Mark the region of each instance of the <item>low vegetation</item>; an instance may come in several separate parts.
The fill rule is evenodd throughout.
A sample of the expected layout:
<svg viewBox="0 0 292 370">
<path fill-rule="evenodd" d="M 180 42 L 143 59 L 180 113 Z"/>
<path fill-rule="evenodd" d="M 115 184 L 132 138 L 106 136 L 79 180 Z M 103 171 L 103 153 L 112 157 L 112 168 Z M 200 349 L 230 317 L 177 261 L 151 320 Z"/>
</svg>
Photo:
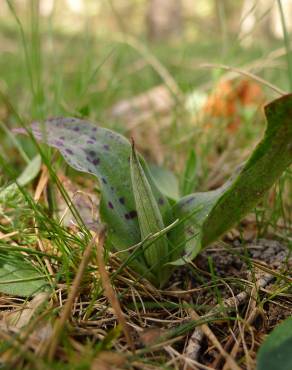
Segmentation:
<svg viewBox="0 0 292 370">
<path fill-rule="evenodd" d="M 292 95 L 288 93 L 292 83 L 289 32 L 280 0 L 278 4 L 285 40 L 266 39 L 260 44 L 246 46 L 233 32 L 221 4 L 218 9 L 219 35 L 216 27 L 199 36 L 189 26 L 186 38 L 175 38 L 165 41 L 145 41 L 142 27 L 135 22 L 131 33 L 120 17 L 117 4 L 101 5 L 100 20 L 107 33 L 96 31 L 94 18 L 81 13 L 75 18 L 58 8 L 57 14 L 43 15 L 43 2 L 32 0 L 22 7 L 16 2 L 6 0 L 6 19 L 0 17 L 0 131 L 0 302 L 0 365 L 6 369 L 88 369 L 93 370 L 128 369 L 185 369 L 256 370 L 290 369 L 292 294 L 291 286 L 292 174 Z M 226 2 L 230 17 L 236 10 L 236 5 L 228 7 Z M 142 0 L 135 5 L 137 9 L 144 5 Z"/>
</svg>

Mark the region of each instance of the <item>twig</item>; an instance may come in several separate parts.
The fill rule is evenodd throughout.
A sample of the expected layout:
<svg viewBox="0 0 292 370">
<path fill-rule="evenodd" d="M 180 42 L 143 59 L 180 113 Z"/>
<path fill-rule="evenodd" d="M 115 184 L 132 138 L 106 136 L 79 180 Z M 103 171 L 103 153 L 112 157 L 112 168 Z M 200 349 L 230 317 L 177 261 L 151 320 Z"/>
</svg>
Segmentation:
<svg viewBox="0 0 292 370">
<path fill-rule="evenodd" d="M 199 353 L 201 349 L 201 343 L 204 337 L 204 333 L 199 327 L 197 328 L 196 328 L 190 338 L 185 352 L 185 356 L 190 359 L 194 361 L 197 361 L 199 356 Z M 187 368 L 183 369 L 186 370 L 187 370 Z"/>
<path fill-rule="evenodd" d="M 202 324 L 200 327 L 200 336 L 201 336 L 200 340 L 202 340 L 204 334 L 207 337 L 219 351 L 233 370 L 241 370 L 241 369 L 236 363 L 234 359 L 225 351 L 215 335 L 211 330 L 207 324 Z M 188 310 L 192 320 L 199 320 L 201 319 L 194 309 L 190 309 Z M 196 346 L 195 350 L 198 351 L 200 346 L 200 342 L 196 341 Z M 189 358 L 188 353 L 188 348 L 186 354 Z M 190 343 L 187 348 L 191 347 Z M 191 340 L 194 337 L 192 336 Z"/>
<path fill-rule="evenodd" d="M 176 355 L 176 357 L 175 359 L 168 362 L 167 365 L 170 366 L 174 361 L 175 360 L 180 359 L 184 361 L 185 365 L 187 365 L 189 369 L 198 370 L 196 369 L 209 370 L 213 370 L 213 368 L 209 367 L 187 357 L 183 355 L 178 352 L 172 347 L 169 345 L 165 347 L 165 350 L 169 353 Z"/>
</svg>

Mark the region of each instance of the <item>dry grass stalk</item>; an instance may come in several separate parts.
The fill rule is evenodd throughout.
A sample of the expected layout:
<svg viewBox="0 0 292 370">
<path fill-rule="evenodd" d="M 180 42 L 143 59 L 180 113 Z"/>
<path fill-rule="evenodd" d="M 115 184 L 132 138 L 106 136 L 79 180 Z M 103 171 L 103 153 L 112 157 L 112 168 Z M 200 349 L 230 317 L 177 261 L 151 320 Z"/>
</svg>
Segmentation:
<svg viewBox="0 0 292 370">
<path fill-rule="evenodd" d="M 204 63 L 199 66 L 201 68 L 209 68 L 213 69 L 214 68 L 218 68 L 229 71 L 232 71 L 244 76 L 248 77 L 253 80 L 258 82 L 264 86 L 266 86 L 272 90 L 276 93 L 281 96 L 285 95 L 288 93 L 285 91 L 280 89 L 276 86 L 264 79 L 252 73 L 242 69 L 233 67 L 227 65 L 219 64 Z"/>
<path fill-rule="evenodd" d="M 43 166 L 42 169 L 41 175 L 39 180 L 35 191 L 34 198 L 35 202 L 38 202 L 41 196 L 47 185 L 49 179 L 49 175 L 47 167 Z M 46 252 L 45 247 L 42 241 L 39 237 L 39 230 L 36 224 L 36 220 L 34 220 L 35 228 L 35 233 L 37 237 L 37 241 L 39 249 L 44 253 Z M 54 272 L 50 262 L 48 258 L 44 256 L 44 260 L 49 273 L 52 277 L 54 274 Z"/>
<path fill-rule="evenodd" d="M 196 361 L 197 361 L 200 352 L 201 346 L 201 342 L 205 334 L 211 342 L 212 341 L 226 361 L 226 366 L 230 367 L 230 360 L 229 356 L 220 344 L 216 338 L 210 330 L 206 324 L 204 324 L 196 328 L 191 336 L 187 347 L 185 352 L 188 357 Z M 222 305 L 217 305 L 205 316 L 210 316 L 214 314 L 223 307 L 229 310 L 232 309 L 232 310 L 237 309 L 238 306 L 246 302 L 248 298 L 254 294 L 254 290 L 253 289 L 251 293 L 245 291 L 241 292 L 235 296 L 229 298 L 223 301 Z M 256 290 L 263 288 L 267 285 L 273 280 L 274 276 L 270 274 L 264 274 L 259 278 L 255 284 Z M 193 310 L 192 316 L 194 316 L 196 320 L 204 318 L 196 315 Z M 238 367 L 231 367 L 233 369 L 241 369 Z M 217 347 L 218 343 L 219 343 L 220 349 Z"/>
<path fill-rule="evenodd" d="M 130 329 L 125 319 L 125 316 L 121 308 L 119 301 L 115 292 L 111 284 L 109 276 L 107 272 L 104 264 L 103 253 L 103 249 L 105 237 L 105 231 L 101 231 L 99 239 L 99 243 L 97 245 L 97 262 L 100 276 L 102 284 L 104 289 L 104 293 L 106 297 L 110 303 L 114 311 L 118 321 L 121 326 L 125 336 L 128 345 L 132 351 L 135 351 L 135 346 L 130 334 Z"/>
<path fill-rule="evenodd" d="M 47 346 L 44 350 L 47 354 L 49 360 L 53 359 L 59 342 L 61 333 L 66 323 L 70 316 L 74 302 L 78 295 L 83 276 L 87 266 L 90 260 L 93 247 L 95 243 L 97 235 L 95 235 L 90 242 L 86 248 L 84 252 L 83 257 L 80 264 L 76 275 L 74 279 L 68 295 L 68 298 L 61 312 L 60 317 L 55 323 L 52 335 L 48 342 Z"/>
<path fill-rule="evenodd" d="M 260 312 L 256 305 L 257 299 L 257 293 L 260 288 L 264 288 L 266 286 L 272 281 L 273 277 L 272 275 L 259 273 L 258 275 L 262 274 L 261 275 L 256 282 L 254 286 L 251 291 L 249 303 L 246 313 L 245 318 L 243 329 L 243 333 L 247 326 L 250 326 L 254 321 Z M 237 338 L 237 339 L 230 353 L 232 357 L 236 357 L 237 354 L 243 339 L 243 335 L 242 335 Z M 223 370 L 228 370 L 228 365 L 226 362 L 224 366 L 223 365 Z"/>
</svg>

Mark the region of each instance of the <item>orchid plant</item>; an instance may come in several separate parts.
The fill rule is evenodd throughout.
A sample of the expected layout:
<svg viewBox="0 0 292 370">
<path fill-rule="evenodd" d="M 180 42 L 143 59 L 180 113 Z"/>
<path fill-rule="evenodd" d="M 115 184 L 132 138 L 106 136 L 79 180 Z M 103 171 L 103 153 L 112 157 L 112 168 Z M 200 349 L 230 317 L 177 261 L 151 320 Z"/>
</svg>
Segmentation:
<svg viewBox="0 0 292 370">
<path fill-rule="evenodd" d="M 157 185 L 143 157 L 136 152 L 135 145 L 120 134 L 87 121 L 74 118 L 54 118 L 41 123 L 33 123 L 30 129 L 17 128 L 18 132 L 28 134 L 30 130 L 35 139 L 59 150 L 67 163 L 76 170 L 94 175 L 98 179 L 101 192 L 100 214 L 102 220 L 107 226 L 107 242 L 113 250 L 118 251 L 121 258 L 137 272 L 157 286 L 165 285 L 175 267 L 186 263 L 195 258 L 200 250 L 216 240 L 256 206 L 263 196 L 292 162 L 292 95 L 285 95 L 264 107 L 267 121 L 267 128 L 264 136 L 252 153 L 250 157 L 232 177 L 221 187 L 212 191 L 190 194 L 178 200 L 172 199 Z"/>
</svg>

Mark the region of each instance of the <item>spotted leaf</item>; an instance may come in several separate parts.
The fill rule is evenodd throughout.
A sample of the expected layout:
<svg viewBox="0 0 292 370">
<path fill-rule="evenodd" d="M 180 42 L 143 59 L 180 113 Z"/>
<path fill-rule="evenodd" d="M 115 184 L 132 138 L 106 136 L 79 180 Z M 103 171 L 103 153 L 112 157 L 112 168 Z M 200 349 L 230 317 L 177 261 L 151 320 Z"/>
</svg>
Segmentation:
<svg viewBox="0 0 292 370">
<path fill-rule="evenodd" d="M 97 177 L 99 181 L 102 195 L 100 210 L 102 219 L 108 226 L 109 239 L 116 249 L 122 250 L 140 242 L 141 238 L 133 194 L 130 173 L 130 164 L 131 146 L 128 140 L 120 134 L 93 124 L 87 121 L 74 118 L 54 118 L 41 123 L 32 123 L 31 132 L 36 139 L 58 149 L 68 164 L 76 170 L 88 173 Z M 149 171 L 144 161 L 142 161 L 145 171 L 162 214 L 166 219 L 169 209 L 166 198 L 159 192 L 152 179 Z M 143 255 L 139 255 L 135 262 L 145 266 Z M 21 133 L 28 133 L 23 129 L 16 129 Z M 140 266 L 139 271 L 146 270 Z"/>
</svg>

